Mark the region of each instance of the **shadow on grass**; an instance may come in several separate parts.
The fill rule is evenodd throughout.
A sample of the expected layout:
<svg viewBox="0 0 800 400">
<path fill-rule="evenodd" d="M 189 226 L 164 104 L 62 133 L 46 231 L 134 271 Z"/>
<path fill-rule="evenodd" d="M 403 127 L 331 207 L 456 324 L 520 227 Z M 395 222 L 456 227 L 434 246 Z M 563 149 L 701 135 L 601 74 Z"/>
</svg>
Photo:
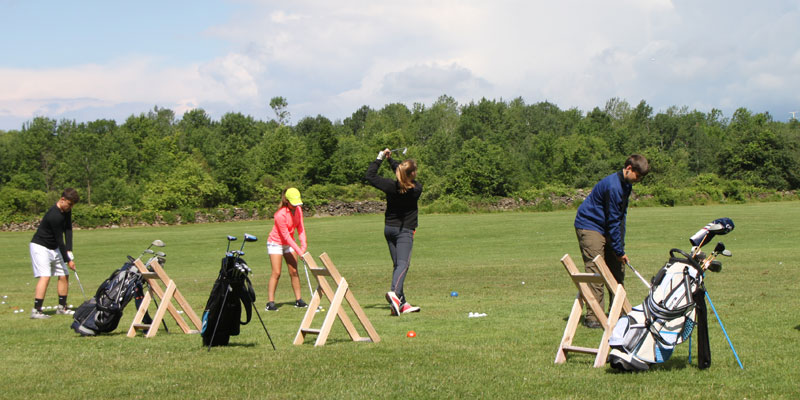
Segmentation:
<svg viewBox="0 0 800 400">
<path fill-rule="evenodd" d="M 800 331 L 800 325 L 798 325 L 794 327 L 794 329 Z"/>
<path fill-rule="evenodd" d="M 651 364 L 649 370 L 643 371 L 624 371 L 618 370 L 612 367 L 605 371 L 610 374 L 621 374 L 644 373 L 649 372 L 654 370 L 665 371 L 674 371 L 686 369 L 692 365 L 688 363 L 688 357 L 675 357 L 662 364 Z"/>
</svg>

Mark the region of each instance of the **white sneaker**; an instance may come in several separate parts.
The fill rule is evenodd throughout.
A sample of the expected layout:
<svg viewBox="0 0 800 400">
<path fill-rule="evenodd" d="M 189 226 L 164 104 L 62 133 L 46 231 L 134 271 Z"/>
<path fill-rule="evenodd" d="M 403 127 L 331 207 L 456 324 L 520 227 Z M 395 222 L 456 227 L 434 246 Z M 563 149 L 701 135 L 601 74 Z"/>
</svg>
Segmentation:
<svg viewBox="0 0 800 400">
<path fill-rule="evenodd" d="M 405 303 L 401 306 L 400 310 L 402 314 L 414 313 L 415 312 L 420 312 L 420 307 L 415 306 L 411 306 L 409 303 Z"/>
<path fill-rule="evenodd" d="M 47 319 L 51 318 L 51 316 L 43 313 L 42 311 L 34 308 L 31 312 L 31 319 Z"/>
<path fill-rule="evenodd" d="M 76 312 L 59 304 L 56 308 L 56 314 L 59 315 L 72 315 Z"/>
<path fill-rule="evenodd" d="M 395 292 L 391 291 L 386 293 L 386 298 L 389 303 L 391 307 L 391 311 L 393 312 L 393 315 L 399 315 L 401 312 L 400 308 L 401 304 L 401 301 Z"/>
</svg>

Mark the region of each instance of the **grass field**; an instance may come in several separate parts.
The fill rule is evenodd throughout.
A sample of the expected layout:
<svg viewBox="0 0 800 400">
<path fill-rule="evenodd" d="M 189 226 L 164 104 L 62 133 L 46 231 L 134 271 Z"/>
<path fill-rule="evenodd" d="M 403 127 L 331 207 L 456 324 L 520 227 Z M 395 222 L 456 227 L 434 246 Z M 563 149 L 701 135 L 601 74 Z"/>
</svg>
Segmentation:
<svg viewBox="0 0 800 400">
<path fill-rule="evenodd" d="M 576 290 L 558 260 L 567 252 L 579 259 L 572 222 L 575 211 L 421 216 L 406 288 L 408 300 L 423 309 L 417 314 L 391 318 L 384 297 L 392 271 L 382 231 L 382 215 L 306 219 L 311 254 L 329 253 L 381 336 L 380 344 L 350 342 L 341 324 L 336 324 L 326 347 L 314 348 L 311 338 L 302 346 L 291 345 L 305 310 L 294 309 L 287 271 L 283 274 L 277 294 L 278 312 L 261 312 L 278 349 L 274 352 L 256 317 L 230 345 L 206 352 L 199 335 L 182 335 L 173 321 L 153 339 L 124 336 L 136 310 L 130 304 L 118 329 L 112 334 L 82 339 L 69 328 L 71 318 L 57 315 L 48 320 L 29 320 L 34 286 L 28 252 L 32 232 L 0 234 L 0 248 L 4 261 L 0 292 L 6 303 L 0 306 L 0 398 L 20 399 L 125 398 L 752 398 L 800 398 L 797 346 L 800 342 L 797 265 L 800 237 L 800 202 L 739 205 L 630 209 L 627 248 L 633 265 L 648 278 L 666 262 L 670 247 L 688 248 L 688 237 L 714 218 L 726 216 L 735 220 L 736 230 L 721 239 L 734 254 L 723 260 L 723 272 L 707 276 L 706 286 L 746 369 L 740 370 L 710 309 L 708 318 L 713 365 L 705 371 L 687 364 L 688 344 L 679 345 L 669 362 L 643 374 L 619 374 L 609 367 L 593 369 L 591 356 L 572 355 L 564 365 L 552 364 Z M 267 257 L 264 245 L 272 221 L 75 231 L 76 264 L 88 295 L 130 254 L 135 256 L 156 237 L 166 242 L 167 270 L 198 314 L 202 313 L 226 246 L 225 235 L 256 234 L 261 241 L 245 245 L 246 258 L 253 271 L 260 311 L 266 301 Z M 632 304 L 640 304 L 647 291 L 630 270 L 625 281 Z M 597 347 L 601 332 L 580 327 L 574 344 Z M 77 307 L 83 298 L 72 275 L 69 301 Z M 51 282 L 44 305 L 56 304 L 55 282 Z M 487 313 L 485 318 L 467 318 L 469 312 Z M 406 338 L 409 329 L 417 332 L 417 338 Z M 304 294 L 309 291 L 301 271 Z"/>
</svg>

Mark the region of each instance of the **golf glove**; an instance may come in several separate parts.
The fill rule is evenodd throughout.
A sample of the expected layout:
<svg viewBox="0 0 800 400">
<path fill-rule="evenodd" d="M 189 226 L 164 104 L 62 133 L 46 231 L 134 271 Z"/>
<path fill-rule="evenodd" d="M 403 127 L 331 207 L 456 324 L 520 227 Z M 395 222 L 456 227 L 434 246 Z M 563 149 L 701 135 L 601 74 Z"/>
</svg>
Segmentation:
<svg viewBox="0 0 800 400">
<path fill-rule="evenodd" d="M 378 153 L 377 158 L 377 160 L 382 160 L 386 157 L 385 156 L 384 150 L 382 150 Z"/>
</svg>

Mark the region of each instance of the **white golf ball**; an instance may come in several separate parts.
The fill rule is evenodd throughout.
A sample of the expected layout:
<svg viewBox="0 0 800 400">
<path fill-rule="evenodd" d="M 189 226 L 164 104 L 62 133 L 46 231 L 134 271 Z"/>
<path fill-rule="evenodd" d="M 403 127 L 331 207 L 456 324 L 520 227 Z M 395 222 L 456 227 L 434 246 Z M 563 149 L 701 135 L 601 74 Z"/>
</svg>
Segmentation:
<svg viewBox="0 0 800 400">
<path fill-rule="evenodd" d="M 71 304 L 67 307 L 72 308 L 73 308 L 73 305 Z"/>
<path fill-rule="evenodd" d="M 17 312 L 18 314 L 18 310 L 14 310 L 15 315 Z"/>
<path fill-rule="evenodd" d="M 5 300 L 4 302 L 3 300 L 0 304 L 6 304 Z"/>
<path fill-rule="evenodd" d="M 525 282 L 523 281 L 520 283 L 523 285 L 525 285 Z"/>
<path fill-rule="evenodd" d="M 4 300 L 5 299 L 9 297 L 6 295 L 3 296 Z"/>
<path fill-rule="evenodd" d="M 19 312 L 22 313 L 24 312 L 24 309 L 20 309 Z"/>
</svg>

